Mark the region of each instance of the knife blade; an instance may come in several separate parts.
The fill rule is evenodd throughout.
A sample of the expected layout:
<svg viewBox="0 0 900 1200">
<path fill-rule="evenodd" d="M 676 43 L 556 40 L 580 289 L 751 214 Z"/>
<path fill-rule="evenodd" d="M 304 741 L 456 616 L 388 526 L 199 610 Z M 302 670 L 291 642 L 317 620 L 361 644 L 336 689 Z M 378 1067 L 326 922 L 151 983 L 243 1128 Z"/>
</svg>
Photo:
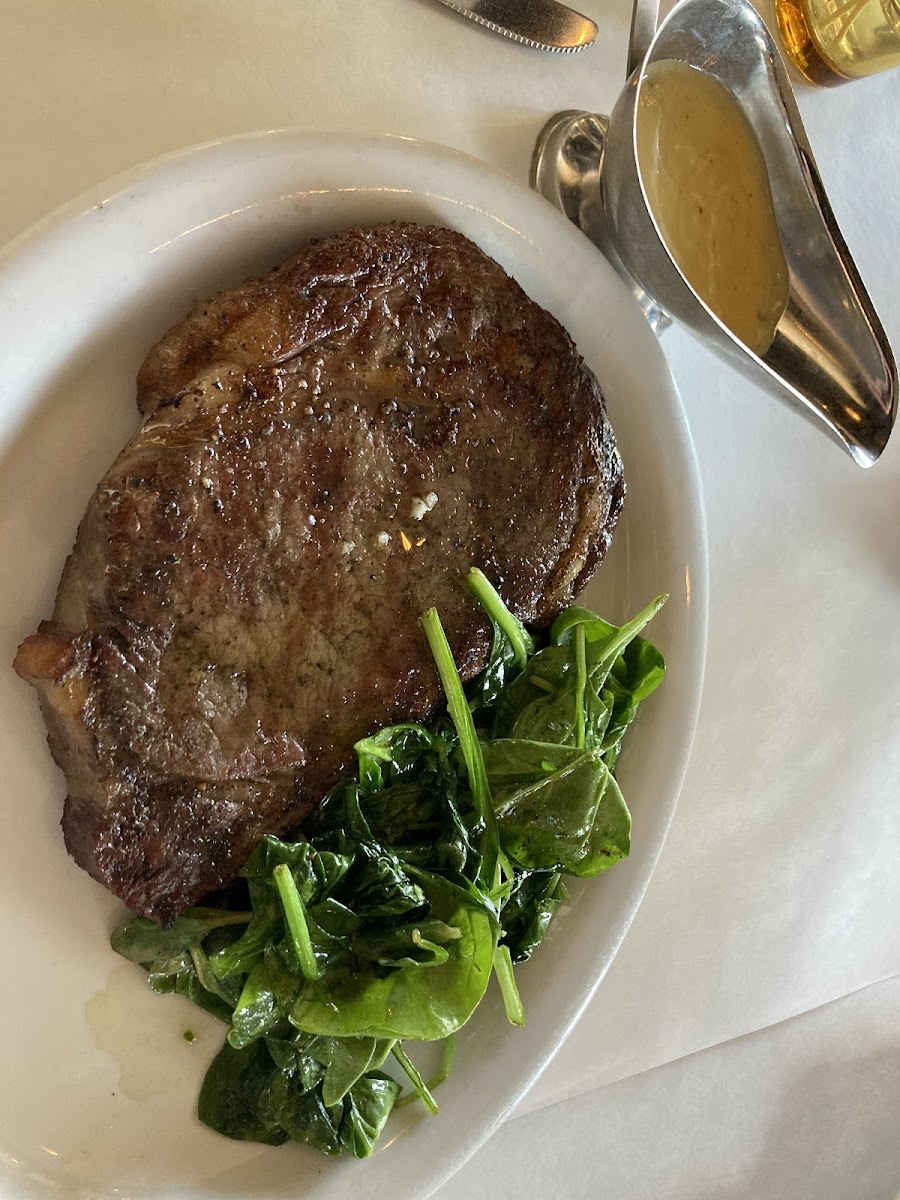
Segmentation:
<svg viewBox="0 0 900 1200">
<path fill-rule="evenodd" d="M 593 20 L 554 0 L 473 0 L 469 3 L 463 3 L 459 0 L 438 0 L 445 6 L 491 30 L 533 48 L 562 53 L 578 51 L 592 44 L 597 39 L 598 29 Z"/>
</svg>

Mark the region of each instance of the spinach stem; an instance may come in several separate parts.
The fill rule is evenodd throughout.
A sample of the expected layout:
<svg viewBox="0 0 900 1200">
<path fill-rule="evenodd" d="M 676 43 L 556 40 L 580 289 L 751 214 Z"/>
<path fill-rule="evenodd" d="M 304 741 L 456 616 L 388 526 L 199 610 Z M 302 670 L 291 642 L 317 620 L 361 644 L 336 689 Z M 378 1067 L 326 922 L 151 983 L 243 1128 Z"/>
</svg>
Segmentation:
<svg viewBox="0 0 900 1200">
<path fill-rule="evenodd" d="M 495 950 L 493 962 L 494 969 L 502 995 L 507 1018 L 511 1024 L 521 1027 L 525 1025 L 526 1019 L 524 1009 L 515 980 L 514 971 L 508 946 L 500 945 Z"/>
<path fill-rule="evenodd" d="M 534 673 L 533 672 L 530 676 L 529 682 L 547 692 L 551 693 L 556 690 L 555 685 L 546 680 Z"/>
<path fill-rule="evenodd" d="M 254 914 L 253 911 L 233 911 L 200 906 L 190 909 L 183 915 L 187 918 L 202 919 L 208 919 L 210 929 L 240 924 L 249 924 Z"/>
<path fill-rule="evenodd" d="M 472 568 L 467 578 L 468 585 L 478 600 L 488 617 L 498 625 L 512 646 L 517 666 L 523 670 L 529 656 L 534 652 L 534 641 L 523 625 L 510 611 L 499 594 L 479 568 Z"/>
<path fill-rule="evenodd" d="M 189 952 L 199 983 L 205 990 L 219 997 L 229 1003 L 229 997 L 222 987 L 221 983 L 212 970 L 210 960 L 200 944 L 190 947 Z"/>
<path fill-rule="evenodd" d="M 575 706 L 575 717 L 576 749 L 583 749 L 585 745 L 585 695 L 587 683 L 586 652 L 586 643 L 584 625 L 580 623 L 575 627 L 574 638 L 576 677 Z"/>
<path fill-rule="evenodd" d="M 284 862 L 274 868 L 273 877 L 281 902 L 291 939 L 304 979 L 315 982 L 319 977 L 319 971 L 307 924 L 303 902 L 289 868 Z"/>
<path fill-rule="evenodd" d="M 479 876 L 488 891 L 499 886 L 499 841 L 489 783 L 480 744 L 454 659 L 436 609 L 432 608 L 420 618 L 446 697 L 449 712 L 457 733 L 466 765 L 469 783 L 476 809 L 484 824 L 484 833 L 481 846 L 482 862 Z"/>
<path fill-rule="evenodd" d="M 453 1066 L 455 1054 L 455 1043 L 456 1037 L 455 1033 L 451 1033 L 442 1040 L 442 1054 L 441 1063 L 437 1071 L 427 1084 L 427 1088 L 431 1093 L 448 1078 Z M 418 1092 L 414 1090 L 400 1097 L 395 1103 L 394 1107 L 401 1108 L 418 1098 Z M 392 1051 L 397 1042 L 393 1042 L 390 1048 Z"/>
<path fill-rule="evenodd" d="M 592 673 L 608 672 L 615 661 L 628 645 L 660 610 L 668 600 L 668 594 L 660 594 L 634 618 L 618 629 L 603 649 L 602 657 L 593 665 Z"/>
<path fill-rule="evenodd" d="M 503 800 L 495 810 L 498 817 L 504 817 L 512 806 L 521 802 L 521 800 L 537 792 L 548 785 L 551 780 L 556 783 L 566 778 L 586 763 L 598 757 L 597 752 L 590 750 L 585 750 L 566 765 L 558 768 L 551 773 L 538 779 L 534 782 L 518 789 Z"/>
<path fill-rule="evenodd" d="M 391 1052 L 408 1077 L 416 1092 L 432 1115 L 436 1116 L 438 1112 L 438 1105 L 418 1070 L 408 1057 L 398 1041 L 392 1048 Z"/>
<path fill-rule="evenodd" d="M 452 1069 L 455 1055 L 455 1033 L 451 1033 L 443 1040 L 441 1064 L 438 1071 L 429 1082 L 429 1089 L 434 1090 L 447 1079 Z"/>
</svg>

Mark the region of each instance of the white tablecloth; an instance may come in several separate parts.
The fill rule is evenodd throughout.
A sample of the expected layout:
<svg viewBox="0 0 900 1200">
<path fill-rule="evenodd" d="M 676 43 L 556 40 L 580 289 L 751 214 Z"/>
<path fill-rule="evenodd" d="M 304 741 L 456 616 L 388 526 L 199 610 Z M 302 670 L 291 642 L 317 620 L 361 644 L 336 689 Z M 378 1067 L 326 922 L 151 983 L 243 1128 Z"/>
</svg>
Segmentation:
<svg viewBox="0 0 900 1200">
<path fill-rule="evenodd" d="M 533 1109 L 630 1076 L 636 1078 L 514 1123 L 445 1191 L 448 1199 L 490 1174 L 492 1195 L 539 1194 L 538 1178 L 564 1196 L 595 1195 L 587 1175 L 607 1180 L 610 1196 L 891 1196 L 900 1182 L 895 1129 L 900 1111 L 896 985 L 864 988 L 899 973 L 900 636 L 897 629 L 900 553 L 900 439 L 869 472 L 673 329 L 663 342 L 689 416 L 703 476 L 710 536 L 710 641 L 702 712 L 691 765 L 669 840 L 631 933 L 587 1015 L 525 1104 Z M 7 0 L 0 9 L 0 243 L 91 183 L 164 151 L 239 131 L 294 125 L 388 131 L 428 138 L 463 149 L 525 181 L 534 137 L 550 112 L 575 106 L 607 111 L 621 86 L 630 9 L 625 0 L 582 0 L 601 28 L 600 44 L 578 56 L 545 56 L 497 39 L 428 0 L 145 0 L 140 4 L 109 0 Z M 838 219 L 894 346 L 900 346 L 900 71 L 828 92 L 799 87 L 799 103 Z M 761 1036 L 673 1062 L 813 1009 L 818 1012 Z M 853 1128 L 841 1144 L 836 1092 Z M 721 1137 L 706 1139 L 697 1131 L 721 1119 Z M 807 1157 L 791 1157 L 792 1138 Z"/>
</svg>

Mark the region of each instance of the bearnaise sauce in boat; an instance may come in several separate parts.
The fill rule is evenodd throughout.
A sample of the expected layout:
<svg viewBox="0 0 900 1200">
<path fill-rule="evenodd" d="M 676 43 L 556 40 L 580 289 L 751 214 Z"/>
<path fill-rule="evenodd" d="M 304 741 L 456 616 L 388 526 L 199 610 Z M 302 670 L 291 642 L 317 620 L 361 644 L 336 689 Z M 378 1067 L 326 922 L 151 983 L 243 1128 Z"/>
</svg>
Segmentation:
<svg viewBox="0 0 900 1200">
<path fill-rule="evenodd" d="M 661 61 L 650 65 L 642 82 L 636 119 L 638 162 L 648 204 L 667 249 L 689 284 L 709 308 L 750 350 L 762 356 L 769 348 L 788 300 L 789 274 L 777 225 L 765 161 L 753 129 L 733 94 L 712 75 L 681 62 Z"/>
</svg>

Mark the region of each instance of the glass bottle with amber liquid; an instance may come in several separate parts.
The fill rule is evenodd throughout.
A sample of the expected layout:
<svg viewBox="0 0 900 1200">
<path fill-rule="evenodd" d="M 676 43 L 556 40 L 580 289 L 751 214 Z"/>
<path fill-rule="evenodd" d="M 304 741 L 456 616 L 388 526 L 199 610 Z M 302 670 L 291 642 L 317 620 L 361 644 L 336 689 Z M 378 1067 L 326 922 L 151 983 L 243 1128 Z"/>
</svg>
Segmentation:
<svg viewBox="0 0 900 1200">
<path fill-rule="evenodd" d="M 832 86 L 900 65 L 900 0 L 776 0 L 776 14 L 784 44 L 792 60 L 806 78 L 819 85 Z"/>
</svg>

